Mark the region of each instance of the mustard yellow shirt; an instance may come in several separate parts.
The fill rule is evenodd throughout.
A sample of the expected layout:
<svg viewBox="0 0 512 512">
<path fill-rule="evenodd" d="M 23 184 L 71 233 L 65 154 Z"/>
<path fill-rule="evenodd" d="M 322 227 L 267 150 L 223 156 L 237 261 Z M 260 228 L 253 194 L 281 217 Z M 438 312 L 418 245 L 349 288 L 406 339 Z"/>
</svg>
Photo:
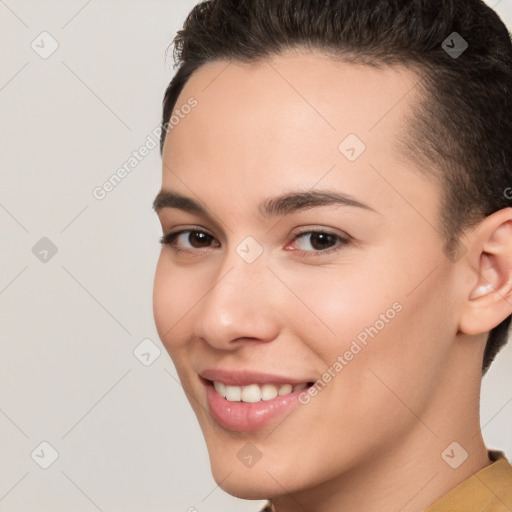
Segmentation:
<svg viewBox="0 0 512 512">
<path fill-rule="evenodd" d="M 495 450 L 488 450 L 489 458 L 493 462 L 488 466 L 477 472 L 462 482 L 427 508 L 424 512 L 512 512 L 512 467 L 506 458 L 503 452 Z M 270 501 L 260 512 L 273 512 Z"/>
</svg>

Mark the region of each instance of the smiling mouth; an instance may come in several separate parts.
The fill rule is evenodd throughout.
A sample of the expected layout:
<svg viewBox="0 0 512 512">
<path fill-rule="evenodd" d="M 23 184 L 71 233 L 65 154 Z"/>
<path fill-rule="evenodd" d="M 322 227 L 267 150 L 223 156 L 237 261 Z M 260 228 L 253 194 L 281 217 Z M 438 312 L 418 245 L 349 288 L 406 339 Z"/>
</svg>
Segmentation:
<svg viewBox="0 0 512 512">
<path fill-rule="evenodd" d="M 313 385 L 313 382 L 302 383 L 293 385 L 291 384 L 259 384 L 255 383 L 244 386 L 239 386 L 227 385 L 218 381 L 207 381 L 215 390 L 217 394 L 231 402 L 238 402 L 253 403 L 272 400 L 277 397 L 282 397 L 307 388 Z"/>
<path fill-rule="evenodd" d="M 213 419 L 222 427 L 230 431 L 246 432 L 253 431 L 263 428 L 276 421 L 287 412 L 301 404 L 299 397 L 302 393 L 307 393 L 307 389 L 315 383 L 309 382 L 292 381 L 287 383 L 284 378 L 262 374 L 250 376 L 250 372 L 240 373 L 205 371 L 209 378 L 199 375 L 206 392 L 207 409 Z M 236 382 L 245 385 L 235 385 Z"/>
</svg>

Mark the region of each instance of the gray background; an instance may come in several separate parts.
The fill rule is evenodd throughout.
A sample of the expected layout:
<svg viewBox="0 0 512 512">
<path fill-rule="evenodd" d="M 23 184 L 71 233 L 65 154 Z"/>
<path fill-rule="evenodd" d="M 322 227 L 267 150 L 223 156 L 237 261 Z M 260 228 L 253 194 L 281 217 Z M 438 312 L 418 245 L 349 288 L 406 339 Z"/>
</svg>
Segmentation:
<svg viewBox="0 0 512 512">
<path fill-rule="evenodd" d="M 206 448 L 199 427 L 176 379 L 175 370 L 156 333 L 152 313 L 152 285 L 159 248 L 160 225 L 150 205 L 160 186 L 160 157 L 156 147 L 101 201 L 93 197 L 93 189 L 103 184 L 142 145 L 159 122 L 162 95 L 174 71 L 164 51 L 196 0 L 66 0 L 0 0 L 0 137 L 2 141 L 0 183 L 0 323 L 2 334 L 0 365 L 0 512 L 91 511 L 200 511 L 256 511 L 263 503 L 238 500 L 219 490 L 210 474 Z M 500 448 L 512 459 L 512 345 L 505 348 L 484 380 L 481 409 L 485 440 L 489 447 Z M 512 0 L 500 0 L 496 9 L 508 25 L 512 27 Z M 41 467 L 52 462 L 52 450 L 41 442 L 49 443 L 59 456 L 46 470 Z M 39 55 L 50 50 L 54 40 L 59 48 L 46 59 Z M 133 351 L 146 339 L 139 352 Z M 39 36 L 45 30 L 52 36 Z"/>
</svg>

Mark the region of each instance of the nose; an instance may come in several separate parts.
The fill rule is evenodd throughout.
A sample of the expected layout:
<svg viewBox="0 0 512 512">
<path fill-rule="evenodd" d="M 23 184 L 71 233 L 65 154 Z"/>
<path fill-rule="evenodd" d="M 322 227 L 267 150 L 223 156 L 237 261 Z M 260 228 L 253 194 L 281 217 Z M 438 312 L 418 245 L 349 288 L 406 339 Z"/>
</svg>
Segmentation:
<svg viewBox="0 0 512 512">
<path fill-rule="evenodd" d="M 279 327 L 277 313 L 278 309 L 273 292 L 276 286 L 276 282 L 262 257 L 251 263 L 246 262 L 233 250 L 231 254 L 225 258 L 223 263 L 207 286 L 208 291 L 195 310 L 195 335 L 201 338 L 213 347 L 222 350 L 233 350 L 250 341 L 269 342 L 277 338 Z"/>
</svg>

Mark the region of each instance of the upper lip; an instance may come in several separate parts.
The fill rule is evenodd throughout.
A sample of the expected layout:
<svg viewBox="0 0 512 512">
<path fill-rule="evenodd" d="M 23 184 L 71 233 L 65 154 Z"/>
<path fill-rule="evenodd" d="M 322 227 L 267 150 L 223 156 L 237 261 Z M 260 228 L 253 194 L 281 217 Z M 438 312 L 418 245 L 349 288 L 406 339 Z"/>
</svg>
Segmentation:
<svg viewBox="0 0 512 512">
<path fill-rule="evenodd" d="M 223 383 L 227 385 L 236 386 L 246 386 L 252 384 L 292 384 L 292 385 L 310 382 L 314 380 L 301 379 L 247 370 L 233 370 L 218 368 L 207 368 L 198 373 L 204 379 Z"/>
</svg>

